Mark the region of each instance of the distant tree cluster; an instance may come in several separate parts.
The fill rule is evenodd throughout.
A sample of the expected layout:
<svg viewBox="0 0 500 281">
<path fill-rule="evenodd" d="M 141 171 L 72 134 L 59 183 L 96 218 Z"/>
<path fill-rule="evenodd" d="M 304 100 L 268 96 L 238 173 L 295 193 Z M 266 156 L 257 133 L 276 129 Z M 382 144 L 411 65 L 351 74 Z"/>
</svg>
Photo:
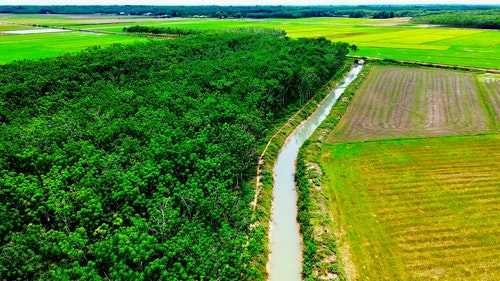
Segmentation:
<svg viewBox="0 0 500 281">
<path fill-rule="evenodd" d="M 135 25 L 137 26 L 125 27 L 123 29 L 124 32 L 135 33 L 147 34 L 158 35 L 173 35 L 177 36 L 186 35 L 205 33 L 244 33 L 267 34 L 276 37 L 281 37 L 286 36 L 286 31 L 279 29 L 257 28 L 237 28 L 221 30 L 203 30 L 189 29 L 166 27 L 155 27 L 145 26 Z"/>
<path fill-rule="evenodd" d="M 200 30 L 192 29 L 179 28 L 167 27 L 162 27 L 144 26 L 136 25 L 134 26 L 128 27 L 124 27 L 123 30 L 124 32 L 135 33 L 147 33 L 157 35 L 175 35 L 179 36 L 183 35 L 198 34 L 202 32 Z"/>
<path fill-rule="evenodd" d="M 255 175 L 257 145 L 264 142 L 266 129 L 273 126 L 288 104 L 306 102 L 342 65 L 349 46 L 344 43 L 333 43 L 325 39 L 293 39 L 266 34 L 234 32 L 219 34 L 197 34 L 173 40 L 157 40 L 125 46 L 115 45 L 104 49 L 92 48 L 78 54 L 37 61 L 20 61 L 0 66 L 0 228 L 0 276 L 6 280 L 231 280 L 262 279 L 251 265 L 252 257 L 263 251 L 263 244 L 253 236 L 249 203 L 253 198 L 253 187 L 245 183 Z"/>
<path fill-rule="evenodd" d="M 381 19 L 394 18 L 395 16 L 395 15 L 394 11 L 388 11 L 384 10 L 382 11 L 381 11 L 374 13 L 372 17 L 375 19 Z"/>
<path fill-rule="evenodd" d="M 470 28 L 495 29 L 500 29 L 500 9 L 487 9 L 489 10 L 467 11 L 450 11 L 443 13 L 436 13 L 415 17 L 412 21 L 416 23 L 421 23 L 437 25 L 441 25 L 453 27 Z"/>
</svg>

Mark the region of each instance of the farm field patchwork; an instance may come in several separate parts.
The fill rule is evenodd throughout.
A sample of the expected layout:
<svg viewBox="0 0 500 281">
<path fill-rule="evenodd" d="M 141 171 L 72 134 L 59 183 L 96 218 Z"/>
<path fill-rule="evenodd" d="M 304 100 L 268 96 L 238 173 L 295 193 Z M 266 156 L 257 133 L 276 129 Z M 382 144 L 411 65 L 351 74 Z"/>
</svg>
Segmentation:
<svg viewBox="0 0 500 281">
<path fill-rule="evenodd" d="M 439 69 L 376 65 L 371 69 L 340 122 L 323 145 L 319 161 L 324 170 L 324 191 L 329 199 L 327 208 L 338 220 L 331 226 L 339 239 L 338 244 L 341 263 L 349 280 L 498 280 L 500 276 L 500 192 L 500 136 L 499 132 L 500 102 L 500 75 L 474 73 Z"/>
<path fill-rule="evenodd" d="M 0 18 L 0 22 L 26 24 L 33 24 L 91 30 L 98 32 L 114 32 L 121 33 L 124 27 L 140 24 L 150 26 L 213 30 L 244 28 L 263 28 L 284 29 L 291 38 L 308 37 L 324 37 L 333 41 L 342 41 L 357 45 L 359 49 L 354 55 L 371 57 L 467 66 L 500 69 L 500 30 L 482 30 L 447 28 L 432 28 L 409 24 L 409 18 L 381 19 L 318 18 L 290 19 L 199 19 L 187 18 L 161 19 L 149 17 L 138 17 L 87 15 L 10 15 L 2 14 Z"/>
<path fill-rule="evenodd" d="M 500 104 L 500 75 L 480 75 L 472 73 L 426 68 L 416 68 L 389 66 L 373 66 L 372 70 L 355 97 L 341 121 L 330 136 L 329 142 L 350 142 L 381 139 L 406 138 L 498 132 L 499 128 Z"/>
<path fill-rule="evenodd" d="M 246 19 L 242 20 L 194 19 L 172 19 L 160 21 L 149 21 L 136 24 L 197 29 L 267 28 L 284 29 L 289 36 L 294 38 L 305 37 L 324 37 L 334 41 L 344 41 L 358 46 L 360 50 L 353 55 L 414 61 L 500 69 L 500 36 L 499 31 L 449 28 L 432 28 L 407 25 L 408 19 L 394 19 L 384 20 L 362 19 L 324 18 L 314 18 L 310 19 L 268 19 L 256 20 Z M 88 28 L 96 30 L 115 32 L 121 32 L 122 28 L 131 25 L 130 23 L 114 23 L 110 24 L 87 26 L 74 26 L 74 28 Z"/>
<path fill-rule="evenodd" d="M 325 185 L 331 199 L 331 207 L 337 215 L 340 226 L 337 231 L 340 237 L 340 258 L 350 256 L 349 260 L 343 259 L 344 264 L 350 262 L 355 265 L 347 272 L 351 280 L 500 280 L 500 274 L 500 187 L 500 134 L 476 136 L 458 136 L 418 139 L 329 144 L 324 145 L 321 163 L 326 173 Z"/>
</svg>

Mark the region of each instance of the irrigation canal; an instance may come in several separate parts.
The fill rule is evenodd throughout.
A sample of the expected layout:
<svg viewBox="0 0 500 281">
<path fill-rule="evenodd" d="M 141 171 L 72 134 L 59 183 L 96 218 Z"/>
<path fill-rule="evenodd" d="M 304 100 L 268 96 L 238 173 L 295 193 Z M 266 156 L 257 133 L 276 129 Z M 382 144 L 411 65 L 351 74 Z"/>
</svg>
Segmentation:
<svg viewBox="0 0 500 281">
<path fill-rule="evenodd" d="M 279 154 L 274 167 L 274 181 L 271 225 L 270 236 L 270 257 L 269 264 L 270 281 L 301 281 L 302 260 L 301 245 L 299 233 L 299 227 L 296 220 L 297 214 L 297 197 L 294 180 L 295 168 L 295 163 L 299 149 L 306 140 L 311 136 L 314 131 L 327 116 L 335 103 L 344 91 L 347 86 L 354 80 L 362 69 L 362 65 L 355 65 L 349 73 L 327 97 L 323 101 L 316 111 L 289 136 Z"/>
</svg>

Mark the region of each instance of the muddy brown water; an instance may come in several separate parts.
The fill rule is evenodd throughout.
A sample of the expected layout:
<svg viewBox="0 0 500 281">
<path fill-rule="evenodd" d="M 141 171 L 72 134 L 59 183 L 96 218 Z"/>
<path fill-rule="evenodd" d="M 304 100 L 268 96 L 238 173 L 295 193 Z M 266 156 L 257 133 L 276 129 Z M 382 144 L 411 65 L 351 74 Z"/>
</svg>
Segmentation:
<svg viewBox="0 0 500 281">
<path fill-rule="evenodd" d="M 291 134 L 279 154 L 274 167 L 274 181 L 271 226 L 270 237 L 270 249 L 269 272 L 271 281 L 290 281 L 301 280 L 302 263 L 301 242 L 299 232 L 299 227 L 296 220 L 297 214 L 297 196 L 294 183 L 295 163 L 299 149 L 306 140 L 311 136 L 314 131 L 327 116 L 335 103 L 344 91 L 347 86 L 354 80 L 362 69 L 362 65 L 355 65 L 349 73 L 327 97 L 323 101 L 316 111 Z"/>
</svg>

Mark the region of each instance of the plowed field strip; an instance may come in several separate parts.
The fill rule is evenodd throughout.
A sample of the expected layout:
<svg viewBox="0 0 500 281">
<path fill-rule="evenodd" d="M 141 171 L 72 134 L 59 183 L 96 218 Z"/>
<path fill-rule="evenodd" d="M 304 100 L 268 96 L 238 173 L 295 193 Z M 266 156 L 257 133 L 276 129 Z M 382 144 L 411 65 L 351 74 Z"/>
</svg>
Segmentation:
<svg viewBox="0 0 500 281">
<path fill-rule="evenodd" d="M 471 189 L 474 192 L 487 192 L 490 185 L 493 190 L 500 190 L 497 184 L 491 182 L 491 170 L 482 172 L 479 176 L 468 174 L 460 174 L 450 175 L 451 168 L 447 168 L 448 173 L 445 175 L 439 175 L 440 171 L 436 171 L 436 174 L 426 173 L 420 173 L 407 181 L 387 180 L 380 178 L 369 180 L 369 191 L 378 193 L 380 195 L 403 195 L 405 194 L 416 195 L 420 192 L 426 192 L 426 186 L 422 185 L 437 185 L 441 183 L 449 190 L 452 190 L 459 193 L 466 192 Z M 377 184 L 386 184 L 389 183 L 397 183 L 397 185 L 390 184 L 392 185 L 387 188 L 382 188 Z M 389 174 L 385 174 L 385 176 L 392 176 Z M 423 177 L 426 179 L 418 180 Z M 481 188 L 477 188 L 478 184 Z"/>
<path fill-rule="evenodd" d="M 459 256 L 454 255 L 446 256 L 437 256 L 425 254 L 415 255 L 411 255 L 415 262 L 406 265 L 407 270 L 414 273 L 413 275 L 425 275 L 425 273 L 430 273 L 432 268 L 441 268 L 445 271 L 449 271 L 453 270 L 459 272 L 465 270 L 469 271 L 469 275 L 475 274 L 476 275 L 480 275 L 486 271 L 491 271 L 487 275 L 480 278 L 475 277 L 475 278 L 460 276 L 455 279 L 438 279 L 441 280 L 498 280 L 491 277 L 496 275 L 493 269 L 497 269 L 500 268 L 499 259 L 498 255 L 491 254 L 491 252 L 498 252 L 500 248 L 492 248 L 487 251 L 478 254 L 481 255 L 477 257 L 470 258 L 467 253 L 476 249 L 471 248 L 466 248 L 462 250 L 456 249 L 450 251 L 451 253 L 456 252 L 463 253 Z M 481 262 L 481 265 L 476 268 L 471 268 L 467 265 L 470 261 L 474 263 Z"/>
<path fill-rule="evenodd" d="M 385 170 L 381 170 L 379 171 L 385 175 L 383 176 L 396 176 L 400 174 L 400 173 L 404 173 L 407 177 L 405 181 L 409 183 L 413 182 L 411 176 L 415 177 L 419 177 L 423 174 L 432 174 L 435 178 L 439 178 L 444 179 L 448 177 L 456 178 L 456 177 L 460 176 L 468 178 L 473 177 L 479 177 L 484 174 L 492 170 L 482 170 L 478 169 L 472 171 L 462 172 L 457 175 L 452 173 L 456 167 L 461 167 L 469 169 L 473 169 L 478 168 L 473 165 L 465 163 L 461 166 L 459 163 L 455 163 L 452 165 L 447 165 L 442 167 L 436 166 L 432 166 L 427 170 L 423 171 L 417 170 L 406 170 L 397 172 Z M 419 161 L 426 163 L 433 159 L 419 159 Z M 372 179 L 375 180 L 385 180 L 382 178 Z M 432 178 L 426 180 L 433 180 Z M 390 169 L 391 167 L 387 167 Z"/>
<path fill-rule="evenodd" d="M 456 211 L 462 213 L 470 209 L 474 209 L 474 207 L 466 206 L 466 204 L 479 203 L 490 203 L 489 210 L 500 205 L 500 199 L 491 196 L 500 196 L 500 192 L 494 192 L 490 193 L 482 194 L 472 196 L 466 195 L 461 196 L 454 194 L 448 197 L 442 196 L 438 198 L 439 194 L 434 198 L 408 200 L 399 196 L 400 200 L 396 201 L 405 201 L 401 203 L 394 203 L 389 205 L 395 216 L 400 212 L 404 214 L 412 210 L 416 212 L 420 218 L 424 218 L 427 216 L 432 216 L 432 213 L 437 212 L 439 207 L 443 207 L 442 212 Z M 428 207 L 432 205 L 432 209 Z M 458 208 L 461 210 L 453 210 Z M 429 210 L 435 211 L 431 213 Z M 377 196 L 380 196 L 377 192 Z"/>
<path fill-rule="evenodd" d="M 391 213 L 387 212 L 376 212 L 378 213 L 373 215 L 376 216 L 378 223 L 384 224 L 391 233 L 395 233 L 401 235 L 407 232 L 415 234 L 416 233 L 426 233 L 436 228 L 443 228 L 452 227 L 455 231 L 459 231 L 456 225 L 460 225 L 461 221 L 455 221 L 455 220 L 459 217 L 465 217 L 470 220 L 467 223 L 475 226 L 476 230 L 470 230 L 471 232 L 484 227 L 489 229 L 499 225 L 497 222 L 498 218 L 492 215 L 485 214 L 486 211 L 492 214 L 499 211 L 499 206 L 497 206 L 485 208 L 482 210 L 469 210 L 466 212 L 455 212 L 451 209 L 438 211 L 426 212 L 421 209 L 408 208 L 406 212 Z M 458 224 L 449 223 L 453 221 Z"/>
<path fill-rule="evenodd" d="M 476 236 L 478 234 L 485 233 L 493 236 L 500 235 L 500 232 L 497 230 L 492 230 L 493 227 L 498 227 L 498 225 L 491 226 L 478 227 L 474 229 L 477 232 L 467 231 L 462 233 L 460 230 L 454 229 L 436 229 L 430 228 L 423 232 L 410 231 L 406 231 L 394 233 L 395 240 L 402 244 L 406 243 L 415 244 L 419 247 L 419 242 L 424 242 L 436 240 L 455 240 L 460 238 Z"/>
<path fill-rule="evenodd" d="M 418 254 L 427 253 L 434 253 L 440 251 L 443 255 L 443 260 L 447 257 L 452 257 L 454 260 L 457 256 L 468 255 L 467 251 L 485 250 L 479 241 L 471 242 L 466 242 L 462 240 L 462 243 L 458 243 L 454 240 L 441 240 L 437 241 L 410 241 L 406 244 L 402 243 L 400 245 L 401 247 L 405 247 L 405 256 L 411 256 L 416 253 Z M 418 248 L 413 246 L 418 243 Z M 469 237 L 465 237 L 461 239 L 466 239 Z"/>
<path fill-rule="evenodd" d="M 444 70 L 399 67 L 393 66 L 374 66 L 339 124 L 329 137 L 329 142 L 346 142 L 401 138 L 407 138 L 496 132 L 498 128 L 491 128 L 492 118 L 497 118 L 500 124 L 500 80 L 492 79 L 484 80 L 485 86 L 479 84 L 475 74 Z M 489 101 L 495 109 L 493 116 L 484 107 L 480 87 L 484 87 L 488 94 Z"/>
<path fill-rule="evenodd" d="M 382 277 L 392 280 L 500 280 L 499 266 L 500 260 L 500 155 L 500 134 L 490 134 L 477 136 L 461 136 L 436 138 L 330 144 L 325 147 L 328 151 L 322 159 L 328 179 L 327 184 L 341 214 L 346 237 L 340 242 L 350 244 L 351 256 L 356 256 L 355 262 L 358 280 L 375 279 Z M 390 266 L 376 257 L 393 260 Z M 435 89 L 447 88 L 444 82 Z M 461 117 L 451 122 L 461 122 L 466 119 Z M 452 100 L 442 101 L 455 107 Z M 468 107 L 466 102 L 463 111 L 467 113 Z M 462 95 L 468 94 L 461 90 Z"/>
<path fill-rule="evenodd" d="M 491 210 L 497 209 L 500 204 L 500 192 L 496 191 L 491 192 L 487 192 L 474 195 L 466 194 L 458 194 L 454 192 L 448 192 L 448 197 L 445 195 L 436 196 L 435 198 L 407 199 L 410 196 L 390 195 L 381 195 L 377 193 L 377 196 L 383 196 L 388 198 L 397 198 L 400 200 L 393 200 L 400 202 L 385 204 L 388 208 L 387 210 L 380 205 L 382 215 L 385 210 L 392 213 L 387 216 L 392 217 L 398 215 L 398 211 L 404 213 L 413 210 L 420 213 L 419 215 L 422 219 L 426 214 L 430 216 L 430 213 L 436 212 L 436 208 L 443 207 L 443 211 L 450 210 L 449 208 L 454 207 L 452 210 L 461 213 L 465 213 L 470 210 L 475 210 L 475 207 L 469 205 L 476 203 L 486 203 L 487 200 L 491 205 L 487 207 Z M 424 196 L 429 193 L 420 193 Z M 414 196 L 418 196 L 420 194 L 411 194 Z M 432 204 L 433 208 L 428 208 Z"/>
</svg>

